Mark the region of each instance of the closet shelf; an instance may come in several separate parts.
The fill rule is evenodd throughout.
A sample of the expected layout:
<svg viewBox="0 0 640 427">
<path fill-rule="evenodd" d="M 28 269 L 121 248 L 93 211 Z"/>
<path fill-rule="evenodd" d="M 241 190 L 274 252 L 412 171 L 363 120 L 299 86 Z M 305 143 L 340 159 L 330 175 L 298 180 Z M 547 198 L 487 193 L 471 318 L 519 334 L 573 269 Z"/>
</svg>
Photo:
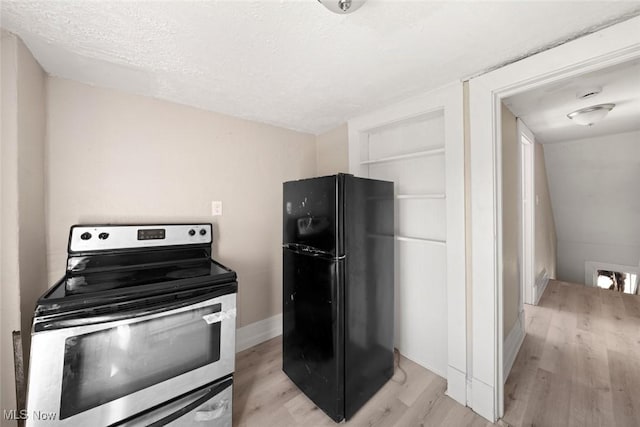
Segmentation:
<svg viewBox="0 0 640 427">
<path fill-rule="evenodd" d="M 435 149 L 425 150 L 401 155 L 393 156 L 371 160 L 368 160 L 360 162 L 361 165 L 365 165 L 381 163 L 389 162 L 408 159 L 427 156 L 436 155 L 445 153 L 445 148 L 437 148 Z"/>
<path fill-rule="evenodd" d="M 446 245 L 446 240 L 433 239 L 419 238 L 403 236 L 396 236 L 396 240 L 401 241 L 411 242 L 424 243 L 429 243 L 442 245 Z"/>
</svg>

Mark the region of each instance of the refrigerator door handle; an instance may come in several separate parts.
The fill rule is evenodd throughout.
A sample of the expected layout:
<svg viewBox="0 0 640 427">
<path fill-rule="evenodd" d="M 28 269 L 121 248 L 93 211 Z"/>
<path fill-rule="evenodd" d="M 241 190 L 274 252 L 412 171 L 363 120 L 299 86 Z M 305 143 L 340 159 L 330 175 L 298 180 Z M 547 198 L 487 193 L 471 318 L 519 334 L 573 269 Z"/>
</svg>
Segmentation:
<svg viewBox="0 0 640 427">
<path fill-rule="evenodd" d="M 306 245 L 299 244 L 293 243 L 287 243 L 282 245 L 283 248 L 297 254 L 325 259 L 334 261 L 335 260 L 341 260 L 346 258 L 346 255 L 336 256 L 328 252 L 322 251 L 310 246 Z"/>
</svg>

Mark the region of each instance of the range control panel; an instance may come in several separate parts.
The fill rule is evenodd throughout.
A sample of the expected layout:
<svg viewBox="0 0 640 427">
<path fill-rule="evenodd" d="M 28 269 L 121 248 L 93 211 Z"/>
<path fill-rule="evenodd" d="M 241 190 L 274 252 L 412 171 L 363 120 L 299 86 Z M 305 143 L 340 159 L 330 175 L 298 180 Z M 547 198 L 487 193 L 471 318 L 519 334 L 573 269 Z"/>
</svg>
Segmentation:
<svg viewBox="0 0 640 427">
<path fill-rule="evenodd" d="M 212 224 L 175 224 L 173 225 L 77 225 L 71 227 L 68 252 L 78 252 L 135 248 L 182 245 L 212 243 Z"/>
</svg>

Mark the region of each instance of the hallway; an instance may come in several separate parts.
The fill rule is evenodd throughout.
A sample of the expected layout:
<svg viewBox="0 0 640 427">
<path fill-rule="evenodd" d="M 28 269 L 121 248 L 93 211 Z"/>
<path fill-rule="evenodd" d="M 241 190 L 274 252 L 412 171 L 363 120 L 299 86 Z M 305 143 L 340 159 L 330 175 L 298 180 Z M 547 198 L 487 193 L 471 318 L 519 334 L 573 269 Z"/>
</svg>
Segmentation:
<svg viewBox="0 0 640 427">
<path fill-rule="evenodd" d="M 551 280 L 538 306 L 525 305 L 526 321 L 526 336 L 505 386 L 505 410 L 504 421 L 513 426 L 637 426 L 640 415 L 640 297 L 586 286 Z"/>
</svg>

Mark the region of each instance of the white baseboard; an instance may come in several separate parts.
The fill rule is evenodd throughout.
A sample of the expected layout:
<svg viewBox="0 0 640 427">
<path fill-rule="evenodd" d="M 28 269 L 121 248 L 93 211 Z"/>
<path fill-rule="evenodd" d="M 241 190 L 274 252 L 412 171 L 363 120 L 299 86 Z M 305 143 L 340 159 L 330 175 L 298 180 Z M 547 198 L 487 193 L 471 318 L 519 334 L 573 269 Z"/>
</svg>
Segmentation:
<svg viewBox="0 0 640 427">
<path fill-rule="evenodd" d="M 504 344 L 504 351 L 503 364 L 504 362 L 503 379 L 506 382 L 514 362 L 525 337 L 524 322 L 524 313 L 522 312 L 518 315 L 518 319 L 506 338 Z"/>
<path fill-rule="evenodd" d="M 462 405 L 466 405 L 467 401 L 467 383 L 466 374 L 453 367 L 449 365 L 447 368 L 447 386 L 446 395 L 450 397 Z"/>
<path fill-rule="evenodd" d="M 495 391 L 493 387 L 474 377 L 472 380 L 472 391 L 473 395 L 472 398 L 473 406 L 471 406 L 474 412 L 475 412 L 491 422 L 495 422 L 498 419 L 494 409 L 494 393 Z"/>
<path fill-rule="evenodd" d="M 277 336 L 282 334 L 282 313 L 271 317 L 242 327 L 236 330 L 236 352 L 240 352 Z"/>
<path fill-rule="evenodd" d="M 534 305 L 538 305 L 539 301 L 545 290 L 547 286 L 549 281 L 549 277 L 545 269 L 541 273 L 536 280 L 534 294 Z"/>
</svg>

